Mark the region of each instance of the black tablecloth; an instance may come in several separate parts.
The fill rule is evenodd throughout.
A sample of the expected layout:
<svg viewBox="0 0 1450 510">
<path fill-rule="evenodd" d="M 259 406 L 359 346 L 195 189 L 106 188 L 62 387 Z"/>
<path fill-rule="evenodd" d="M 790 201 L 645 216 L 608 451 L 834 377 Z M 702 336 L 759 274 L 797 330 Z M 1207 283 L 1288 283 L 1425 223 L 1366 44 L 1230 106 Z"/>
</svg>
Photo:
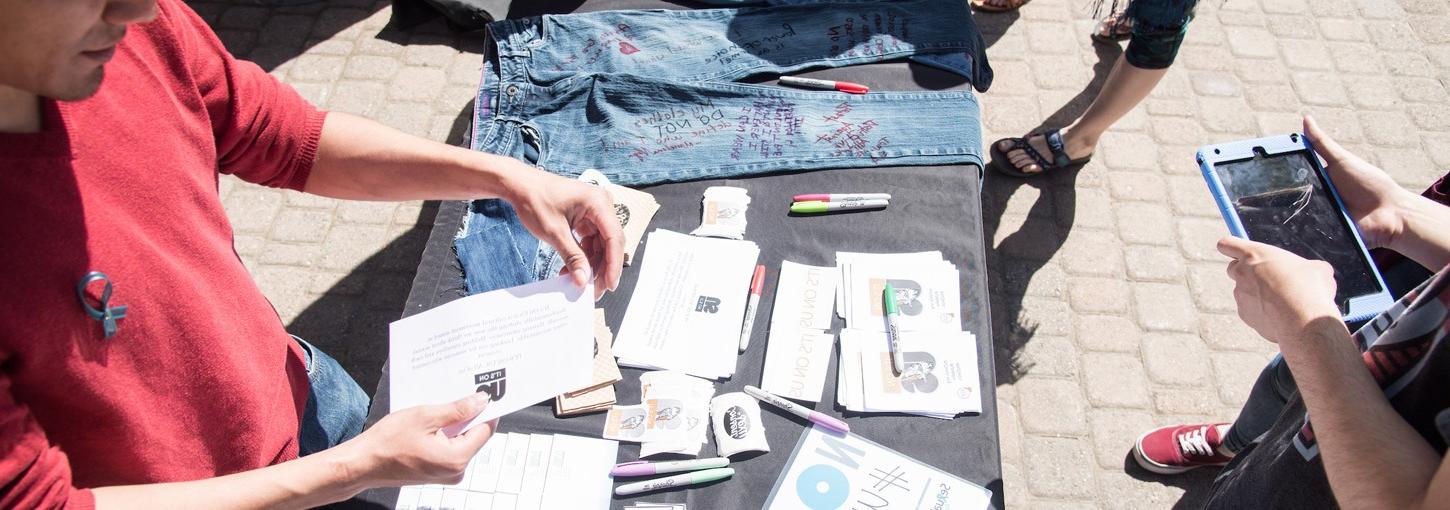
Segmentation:
<svg viewBox="0 0 1450 510">
<path fill-rule="evenodd" d="M 833 354 L 823 401 L 815 408 L 845 418 L 855 433 L 993 490 L 995 508 L 1003 507 L 992 341 L 980 201 L 981 168 L 966 166 L 858 168 L 660 185 L 646 188 L 663 206 L 649 227 L 687 233 L 699 224 L 702 192 L 708 186 L 727 185 L 747 188 L 751 196 L 746 237 L 761 247 L 760 263 L 767 265 L 767 283 L 749 350 L 738 358 L 736 377 L 717 386 L 717 394 L 739 390 L 746 384 L 759 384 L 776 284 L 781 260 L 831 267 L 836 252 L 910 252 L 938 250 L 961 270 L 964 326 L 976 335 L 984 412 L 948 421 L 915 416 L 844 413 L 834 402 L 837 357 Z M 764 404 L 761 409 L 772 452 L 731 464 L 737 469 L 733 479 L 691 489 L 655 493 L 633 498 L 614 498 L 614 509 L 633 501 L 685 502 L 693 509 L 760 509 L 804 428 L 805 421 Z M 451 244 L 467 204 L 451 201 L 441 206 L 417 272 L 403 315 L 415 314 L 463 296 L 462 281 Z M 810 72 L 804 76 L 866 83 L 875 90 L 917 90 L 964 89 L 970 86 L 960 77 L 917 65 L 886 63 Z M 816 216 L 788 216 L 792 194 L 831 192 L 885 192 L 894 195 L 887 210 Z M 553 417 L 552 400 L 502 418 L 500 432 L 563 433 L 599 438 L 604 413 L 561 419 Z M 648 245 L 641 247 L 641 262 L 626 268 L 620 288 L 600 301 L 612 329 L 618 331 L 640 268 L 649 261 Z M 370 489 L 342 506 L 392 508 L 398 489 Z M 622 404 L 638 403 L 640 370 L 624 369 L 624 380 L 615 386 Z M 381 418 L 389 408 L 388 371 L 386 365 L 374 398 L 368 425 Z M 589 1 L 575 11 L 669 6 L 658 1 Z M 638 444 L 621 443 L 619 462 L 637 459 Z M 713 440 L 702 449 L 701 457 L 714 456 Z"/>
</svg>

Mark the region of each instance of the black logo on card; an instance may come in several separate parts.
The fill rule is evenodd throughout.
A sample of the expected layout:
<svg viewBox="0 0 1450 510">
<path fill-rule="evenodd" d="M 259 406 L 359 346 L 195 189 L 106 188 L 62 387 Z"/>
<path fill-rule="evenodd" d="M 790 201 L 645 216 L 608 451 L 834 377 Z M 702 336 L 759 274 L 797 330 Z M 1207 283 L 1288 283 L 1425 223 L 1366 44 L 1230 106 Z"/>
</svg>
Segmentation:
<svg viewBox="0 0 1450 510">
<path fill-rule="evenodd" d="M 898 308 L 901 313 L 908 316 L 915 316 L 919 314 L 923 311 L 924 307 L 923 303 L 919 299 L 922 293 L 922 286 L 918 283 L 912 280 L 887 279 L 886 282 L 890 283 L 893 287 Z"/>
<path fill-rule="evenodd" d="M 731 406 L 724 414 L 723 424 L 725 432 L 731 437 L 737 439 L 744 439 L 748 434 L 750 430 L 750 420 L 745 410 L 739 406 Z"/>
<path fill-rule="evenodd" d="M 696 312 L 712 313 L 710 314 L 718 313 L 721 300 L 717 298 L 705 296 L 699 296 L 695 309 Z"/>
<path fill-rule="evenodd" d="M 621 227 L 628 226 L 630 218 L 630 209 L 625 205 L 617 202 L 614 206 L 617 217 L 620 223 Z"/>
<path fill-rule="evenodd" d="M 505 368 L 491 371 L 475 374 L 473 383 L 477 385 L 476 392 L 484 392 L 490 395 L 492 401 L 497 402 L 502 399 L 506 391 L 506 387 Z"/>
</svg>

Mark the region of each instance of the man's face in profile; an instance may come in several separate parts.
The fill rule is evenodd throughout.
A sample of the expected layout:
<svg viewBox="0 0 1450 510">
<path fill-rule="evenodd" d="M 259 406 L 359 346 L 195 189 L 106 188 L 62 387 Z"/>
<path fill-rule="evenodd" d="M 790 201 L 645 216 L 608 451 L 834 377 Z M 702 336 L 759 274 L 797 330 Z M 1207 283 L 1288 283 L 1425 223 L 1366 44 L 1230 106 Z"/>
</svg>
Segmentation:
<svg viewBox="0 0 1450 510">
<path fill-rule="evenodd" d="M 110 61 L 129 24 L 148 21 L 155 17 L 155 0 L 0 0 L 0 85 L 58 100 L 77 100 L 89 97 L 97 91 L 103 78 L 105 64 Z"/>
</svg>

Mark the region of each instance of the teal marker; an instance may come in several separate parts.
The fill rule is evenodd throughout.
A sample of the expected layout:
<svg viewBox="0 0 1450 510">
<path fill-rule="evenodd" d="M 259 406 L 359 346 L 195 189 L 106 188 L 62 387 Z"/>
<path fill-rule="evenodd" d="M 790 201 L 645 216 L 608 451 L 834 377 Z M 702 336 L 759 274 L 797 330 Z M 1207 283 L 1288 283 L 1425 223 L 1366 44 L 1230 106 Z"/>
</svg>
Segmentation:
<svg viewBox="0 0 1450 510">
<path fill-rule="evenodd" d="M 834 202 L 814 201 L 796 202 L 791 205 L 790 212 L 810 214 L 863 209 L 878 209 L 887 207 L 889 204 L 888 200 L 878 199 L 876 200 L 869 200 Z"/>
<path fill-rule="evenodd" d="M 890 354 L 894 371 L 899 375 L 904 374 L 904 363 L 899 343 L 900 338 L 899 321 L 899 311 L 893 286 L 888 282 L 884 286 L 883 297 L 887 324 Z"/>
<path fill-rule="evenodd" d="M 712 482 L 731 477 L 735 473 L 734 469 L 726 467 L 692 472 L 621 485 L 614 490 L 616 495 L 624 496 L 665 489 Z"/>
</svg>

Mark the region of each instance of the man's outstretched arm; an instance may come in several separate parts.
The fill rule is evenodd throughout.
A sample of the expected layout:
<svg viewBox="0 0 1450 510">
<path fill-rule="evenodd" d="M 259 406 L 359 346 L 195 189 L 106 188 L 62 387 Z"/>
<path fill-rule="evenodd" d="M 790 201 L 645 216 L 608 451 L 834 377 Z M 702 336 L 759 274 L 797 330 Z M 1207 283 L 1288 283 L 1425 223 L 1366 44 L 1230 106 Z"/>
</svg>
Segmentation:
<svg viewBox="0 0 1450 510">
<path fill-rule="evenodd" d="M 610 199 L 601 188 L 554 175 L 514 159 L 458 148 L 406 134 L 370 120 L 336 112 L 326 115 L 315 159 L 303 191 L 328 197 L 357 200 L 398 200 L 503 198 L 514 207 L 525 226 L 540 239 L 557 248 L 577 282 L 582 285 L 592 277 L 597 296 L 617 285 L 622 268 L 623 236 Z"/>
</svg>

